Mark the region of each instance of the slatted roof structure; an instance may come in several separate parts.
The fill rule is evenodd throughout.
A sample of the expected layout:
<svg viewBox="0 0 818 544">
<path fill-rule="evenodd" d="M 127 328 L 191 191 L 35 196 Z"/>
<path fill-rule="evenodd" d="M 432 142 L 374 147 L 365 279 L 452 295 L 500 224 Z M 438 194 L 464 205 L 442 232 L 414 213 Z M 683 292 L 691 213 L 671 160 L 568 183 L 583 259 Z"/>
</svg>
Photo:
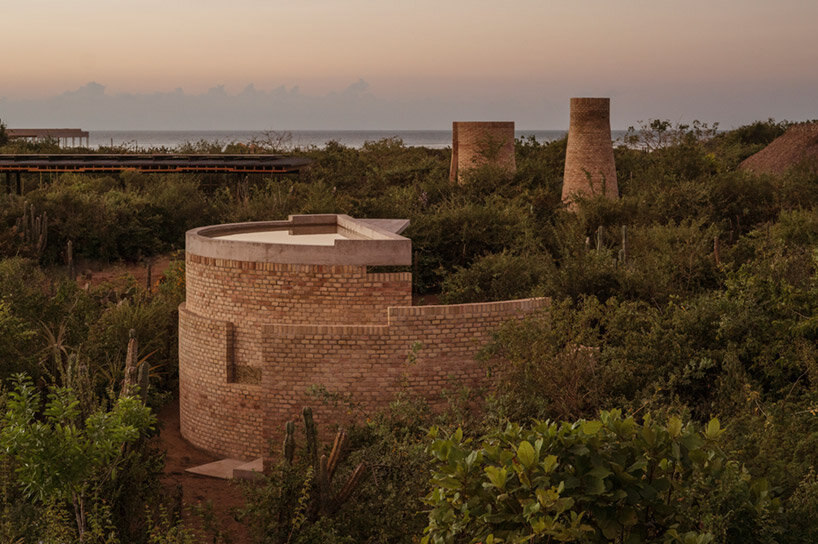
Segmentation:
<svg viewBox="0 0 818 544">
<path fill-rule="evenodd" d="M 71 146 L 74 147 L 78 139 L 80 144 L 88 147 L 90 134 L 89 131 L 73 128 L 65 128 L 57 129 L 53 128 L 35 129 L 18 129 L 10 128 L 6 130 L 7 136 L 11 139 L 20 139 L 36 141 L 51 139 L 58 141 L 60 145 L 68 146 L 69 138 L 71 141 Z"/>
<path fill-rule="evenodd" d="M 268 154 L 226 154 L 210 155 L 188 154 L 0 154 L 0 172 L 13 173 L 79 172 L 94 173 L 116 173 L 126 171 L 135 171 L 148 173 L 293 173 L 308 165 L 311 161 L 305 158 Z"/>
</svg>

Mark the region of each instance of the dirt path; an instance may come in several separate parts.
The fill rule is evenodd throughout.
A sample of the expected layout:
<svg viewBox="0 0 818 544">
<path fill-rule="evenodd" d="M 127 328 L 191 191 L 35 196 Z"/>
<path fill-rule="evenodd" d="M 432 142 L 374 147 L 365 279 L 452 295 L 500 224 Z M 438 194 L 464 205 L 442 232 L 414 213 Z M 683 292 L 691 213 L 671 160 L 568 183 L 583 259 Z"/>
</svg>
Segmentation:
<svg viewBox="0 0 818 544">
<path fill-rule="evenodd" d="M 240 486 L 230 481 L 187 473 L 185 469 L 217 460 L 219 459 L 189 444 L 180 434 L 179 413 L 178 401 L 174 400 L 163 408 L 159 415 L 159 419 L 163 426 L 159 438 L 160 447 L 166 451 L 165 468 L 162 483 L 167 492 L 172 495 L 176 493 L 179 485 L 182 490 L 182 502 L 185 507 L 201 505 L 211 502 L 217 526 L 228 535 L 232 544 L 250 544 L 251 541 L 245 526 L 234 519 L 233 510 L 244 505 L 244 499 Z M 185 519 L 193 526 L 203 531 L 202 517 L 189 513 L 190 508 L 185 508 Z M 207 539 L 212 541 L 212 532 Z"/>
</svg>

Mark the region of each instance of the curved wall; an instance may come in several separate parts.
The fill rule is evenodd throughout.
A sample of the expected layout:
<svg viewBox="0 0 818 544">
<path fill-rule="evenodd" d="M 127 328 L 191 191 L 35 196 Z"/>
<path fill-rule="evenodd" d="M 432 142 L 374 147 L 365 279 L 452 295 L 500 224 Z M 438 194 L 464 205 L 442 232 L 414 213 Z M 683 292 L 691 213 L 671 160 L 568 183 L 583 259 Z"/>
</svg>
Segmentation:
<svg viewBox="0 0 818 544">
<path fill-rule="evenodd" d="M 279 444 L 286 421 L 298 418 L 302 407 L 310 404 L 320 425 L 344 423 L 351 416 L 332 407 L 318 406 L 308 392 L 312 385 L 322 385 L 330 392 L 348 396 L 365 414 L 387 406 L 399 391 L 407 390 L 435 402 L 441 400 L 441 391 L 462 385 L 476 387 L 486 384 L 486 369 L 475 360 L 475 355 L 497 327 L 506 320 L 525 316 L 546 304 L 545 298 L 445 306 L 389 307 L 384 323 L 379 325 L 320 325 L 269 323 L 256 328 L 255 337 L 262 354 L 261 376 L 258 384 L 230 383 L 228 377 L 230 345 L 227 322 L 197 316 L 182 305 L 180 309 L 180 398 L 182 435 L 194 445 L 220 455 L 247 459 L 269 454 L 269 444 Z"/>
<path fill-rule="evenodd" d="M 485 370 L 473 357 L 501 322 L 523 316 L 546 304 L 544 299 L 444 306 L 411 306 L 411 273 L 369 273 L 365 264 L 292 264 L 277 262 L 282 254 L 269 247 L 259 251 L 252 243 L 194 239 L 203 229 L 188 232 L 186 280 L 187 300 L 179 308 L 179 365 L 181 434 L 192 443 L 215 454 L 244 459 L 269 455 L 269 443 L 279 444 L 285 421 L 297 418 L 303 405 L 313 405 L 317 421 L 322 425 L 347 422 L 348 415 L 320 406 L 307 390 L 316 383 L 352 399 L 366 413 L 387 405 L 404 388 L 433 400 L 454 383 L 472 386 L 484 384 Z M 363 244 L 351 254 L 342 249 L 305 246 L 302 250 L 306 256 L 321 257 L 322 250 L 339 262 L 379 262 L 385 254 L 369 254 L 369 246 Z M 405 238 L 395 237 L 400 252 L 387 253 L 390 259 L 402 255 Z M 258 255 L 258 261 L 229 258 L 237 255 Z"/>
<path fill-rule="evenodd" d="M 576 196 L 604 195 L 615 200 L 619 196 L 610 127 L 610 98 L 570 98 L 570 121 L 567 145 L 562 201 L 570 204 Z"/>
<path fill-rule="evenodd" d="M 466 170 L 491 163 L 512 173 L 516 172 L 516 163 L 514 146 L 515 136 L 515 122 L 453 122 L 452 159 L 450 169 L 450 182 L 458 182 Z"/>
</svg>

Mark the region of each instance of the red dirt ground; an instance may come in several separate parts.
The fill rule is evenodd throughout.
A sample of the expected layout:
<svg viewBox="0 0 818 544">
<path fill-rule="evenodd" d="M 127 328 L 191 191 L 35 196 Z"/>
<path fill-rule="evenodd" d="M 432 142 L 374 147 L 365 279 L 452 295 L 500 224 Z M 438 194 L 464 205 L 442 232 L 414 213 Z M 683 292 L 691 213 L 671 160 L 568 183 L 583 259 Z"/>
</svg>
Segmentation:
<svg viewBox="0 0 818 544">
<path fill-rule="evenodd" d="M 103 283 L 113 281 L 127 274 L 132 275 L 139 284 L 144 285 L 147 278 L 147 269 L 144 263 L 117 263 L 105 265 L 93 262 L 87 262 L 78 264 L 77 271 L 77 284 L 82 286 L 88 283 L 92 286 L 97 286 Z M 168 268 L 171 259 L 169 255 L 161 255 L 153 258 L 151 267 L 152 277 L 152 282 L 156 282 Z"/>
<path fill-rule="evenodd" d="M 168 494 L 175 495 L 178 485 L 182 486 L 182 502 L 185 507 L 205 504 L 210 500 L 220 530 L 228 534 L 233 544 L 250 544 L 251 540 L 246 527 L 234 519 L 233 510 L 244 505 L 244 499 L 240 486 L 232 481 L 186 473 L 184 469 L 215 461 L 219 459 L 191 445 L 180 435 L 179 412 L 178 400 L 174 400 L 165 406 L 158 415 L 162 427 L 159 438 L 159 445 L 166 453 L 164 474 L 162 484 Z M 201 519 L 189 512 L 189 508 L 185 508 L 185 520 L 192 526 L 201 530 Z"/>
<path fill-rule="evenodd" d="M 183 516 L 188 526 L 197 531 L 201 541 L 212 541 L 213 535 L 204 530 L 201 517 L 192 513 L 190 507 L 212 503 L 217 528 L 228 535 L 232 544 L 250 544 L 251 540 L 246 527 L 234 519 L 234 510 L 244 505 L 244 498 L 240 485 L 231 481 L 187 473 L 185 469 L 214 461 L 219 459 L 191 445 L 180 435 L 179 408 L 178 400 L 174 400 L 165 406 L 158 415 L 161 426 L 158 445 L 166 454 L 162 484 L 168 496 L 175 496 L 179 485 L 182 491 Z M 78 284 L 88 283 L 93 286 L 116 280 L 128 273 L 142 285 L 147 280 L 147 269 L 143 263 L 119 263 L 111 265 L 86 263 L 78 269 Z M 167 269 L 171 259 L 168 254 L 152 259 L 152 282 L 158 280 Z"/>
</svg>

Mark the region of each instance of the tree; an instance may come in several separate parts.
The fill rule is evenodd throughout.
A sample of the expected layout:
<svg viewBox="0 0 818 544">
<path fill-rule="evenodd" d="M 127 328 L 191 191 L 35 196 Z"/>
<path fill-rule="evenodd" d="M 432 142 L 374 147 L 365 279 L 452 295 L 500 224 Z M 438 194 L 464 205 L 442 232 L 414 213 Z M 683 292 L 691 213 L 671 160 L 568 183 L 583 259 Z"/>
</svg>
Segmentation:
<svg viewBox="0 0 818 544">
<path fill-rule="evenodd" d="M 13 379 L 14 389 L 8 394 L 7 407 L 0 432 L 0 446 L 16 463 L 16 474 L 25 494 L 42 504 L 69 503 L 74 512 L 79 542 L 83 542 L 87 527 L 89 500 L 100 485 L 114 477 L 129 444 L 134 443 L 154 427 L 156 419 L 149 409 L 136 397 L 123 397 L 118 399 L 110 410 L 99 409 L 83 420 L 77 395 L 69 387 L 52 388 L 41 417 L 42 398 L 29 377 L 17 374 Z"/>
</svg>

